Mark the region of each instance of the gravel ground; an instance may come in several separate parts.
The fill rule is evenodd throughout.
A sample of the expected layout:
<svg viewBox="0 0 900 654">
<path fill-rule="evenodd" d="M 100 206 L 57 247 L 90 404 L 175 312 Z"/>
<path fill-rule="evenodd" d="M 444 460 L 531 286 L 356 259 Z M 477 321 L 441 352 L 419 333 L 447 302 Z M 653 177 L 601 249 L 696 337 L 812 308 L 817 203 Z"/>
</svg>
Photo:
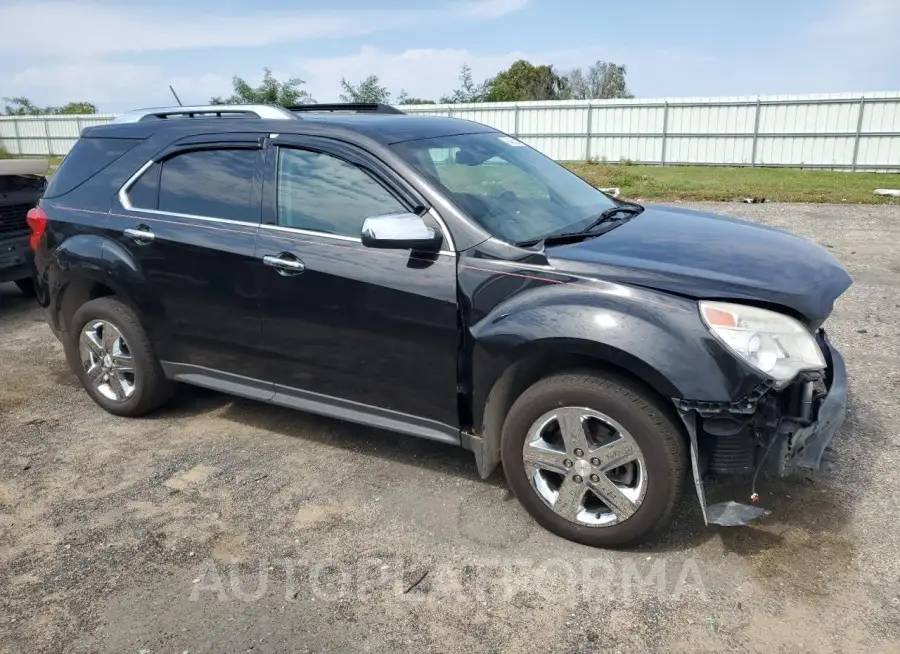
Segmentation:
<svg viewBox="0 0 900 654">
<path fill-rule="evenodd" d="M 0 290 L 0 653 L 40 651 L 94 652 L 396 651 L 409 649 L 451 651 L 773 651 L 796 652 L 895 651 L 900 638 L 900 537 L 897 530 L 900 395 L 900 206 L 710 205 L 706 207 L 789 229 L 831 248 L 856 279 L 826 326 L 847 360 L 851 381 L 851 413 L 836 442 L 837 469 L 829 476 L 761 482 L 762 503 L 775 511 L 769 521 L 749 529 L 704 528 L 692 492 L 681 505 L 669 532 L 653 544 L 629 551 L 592 550 L 554 537 L 533 524 L 499 480 L 479 481 L 468 452 L 185 387 L 169 407 L 144 420 L 118 419 L 99 410 L 79 387 L 36 307 L 8 284 Z"/>
</svg>

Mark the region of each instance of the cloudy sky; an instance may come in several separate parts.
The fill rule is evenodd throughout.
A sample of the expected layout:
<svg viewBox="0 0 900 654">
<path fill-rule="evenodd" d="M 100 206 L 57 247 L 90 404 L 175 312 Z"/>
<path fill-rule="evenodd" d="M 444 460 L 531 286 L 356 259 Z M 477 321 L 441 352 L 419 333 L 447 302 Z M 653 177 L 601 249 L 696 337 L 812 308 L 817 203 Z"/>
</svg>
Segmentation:
<svg viewBox="0 0 900 654">
<path fill-rule="evenodd" d="M 0 96 L 25 96 L 42 105 L 79 100 L 91 101 L 107 112 L 171 103 L 168 87 L 172 83 L 185 103 L 204 103 L 213 95 L 228 95 L 233 74 L 256 83 L 267 65 L 279 78 L 300 77 L 318 101 L 336 101 L 342 76 L 354 81 L 374 72 L 395 94 L 403 87 L 413 96 L 435 98 L 454 89 L 461 64 L 469 62 L 478 80 L 491 75 L 518 58 L 552 64 L 563 71 L 601 59 L 627 64 L 629 87 L 639 97 L 900 90 L 900 0 L 630 0 L 333 0 L 0 0 Z"/>
</svg>

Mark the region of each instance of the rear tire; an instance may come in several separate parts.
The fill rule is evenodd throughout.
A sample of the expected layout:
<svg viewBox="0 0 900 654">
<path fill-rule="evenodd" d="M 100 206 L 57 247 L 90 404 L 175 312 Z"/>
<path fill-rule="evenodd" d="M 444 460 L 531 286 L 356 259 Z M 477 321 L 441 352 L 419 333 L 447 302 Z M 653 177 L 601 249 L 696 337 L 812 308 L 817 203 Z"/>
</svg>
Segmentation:
<svg viewBox="0 0 900 654">
<path fill-rule="evenodd" d="M 539 524 L 561 537 L 590 546 L 613 547 L 633 545 L 651 538 L 669 519 L 684 487 L 687 467 L 686 440 L 660 402 L 638 384 L 620 376 L 573 372 L 551 376 L 538 381 L 520 396 L 509 411 L 502 430 L 501 455 L 507 481 L 519 501 Z"/>
<path fill-rule="evenodd" d="M 75 312 L 65 344 L 66 355 L 72 369 L 92 399 L 105 410 L 117 416 L 135 417 L 148 413 L 165 403 L 172 396 L 173 384 L 165 376 L 146 333 L 134 311 L 115 297 L 103 297 L 86 302 Z"/>
</svg>

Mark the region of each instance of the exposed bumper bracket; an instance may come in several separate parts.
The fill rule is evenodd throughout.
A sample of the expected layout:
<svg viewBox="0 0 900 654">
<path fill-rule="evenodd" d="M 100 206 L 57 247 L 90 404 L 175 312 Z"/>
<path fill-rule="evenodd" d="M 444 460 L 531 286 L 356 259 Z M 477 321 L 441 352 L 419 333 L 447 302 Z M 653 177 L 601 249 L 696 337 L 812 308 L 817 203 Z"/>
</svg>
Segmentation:
<svg viewBox="0 0 900 654">
<path fill-rule="evenodd" d="M 770 515 L 770 511 L 762 508 L 733 501 L 720 502 L 712 505 L 707 504 L 699 461 L 699 450 L 696 429 L 696 410 L 684 411 L 679 410 L 679 413 L 687 429 L 690 441 L 691 466 L 696 490 L 705 525 L 714 524 L 727 527 L 748 525 L 754 521 Z"/>
</svg>

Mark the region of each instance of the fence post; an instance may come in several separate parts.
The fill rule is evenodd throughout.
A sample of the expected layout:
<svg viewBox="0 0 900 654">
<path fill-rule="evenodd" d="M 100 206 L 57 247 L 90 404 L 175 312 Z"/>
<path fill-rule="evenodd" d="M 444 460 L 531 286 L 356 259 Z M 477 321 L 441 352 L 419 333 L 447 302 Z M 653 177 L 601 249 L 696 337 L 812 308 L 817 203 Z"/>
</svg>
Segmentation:
<svg viewBox="0 0 900 654">
<path fill-rule="evenodd" d="M 53 154 L 52 149 L 48 117 L 44 116 L 41 120 L 43 124 L 46 143 L 46 147 L 47 155 L 50 156 Z"/>
<path fill-rule="evenodd" d="M 759 127 L 761 111 L 761 98 L 758 96 L 756 104 L 753 138 L 752 144 L 751 167 L 756 166 L 757 150 L 758 145 Z"/>
<path fill-rule="evenodd" d="M 661 155 L 661 165 L 665 165 L 666 161 L 666 151 L 668 127 L 669 104 L 667 100 L 665 102 L 663 120 Z"/>
<path fill-rule="evenodd" d="M 16 150 L 15 154 L 22 155 L 22 147 L 20 134 L 18 122 L 19 118 L 14 116 L 12 120 L 14 130 L 14 134 L 16 145 Z"/>
<path fill-rule="evenodd" d="M 586 133 L 585 156 L 585 162 L 590 161 L 592 155 L 591 151 L 592 131 L 592 118 L 594 105 L 589 101 L 587 113 L 587 126 Z"/>
<path fill-rule="evenodd" d="M 83 126 L 83 122 L 80 116 L 76 118 L 77 137 L 79 138 L 81 137 L 81 133 L 84 128 Z"/>
<path fill-rule="evenodd" d="M 519 104 L 517 101 L 514 108 L 514 131 L 513 136 L 518 139 L 520 134 L 520 111 Z"/>
<path fill-rule="evenodd" d="M 861 95 L 859 103 L 859 110 L 853 151 L 851 171 L 855 172 L 857 168 L 858 155 L 863 122 L 865 103 L 865 97 Z"/>
</svg>

